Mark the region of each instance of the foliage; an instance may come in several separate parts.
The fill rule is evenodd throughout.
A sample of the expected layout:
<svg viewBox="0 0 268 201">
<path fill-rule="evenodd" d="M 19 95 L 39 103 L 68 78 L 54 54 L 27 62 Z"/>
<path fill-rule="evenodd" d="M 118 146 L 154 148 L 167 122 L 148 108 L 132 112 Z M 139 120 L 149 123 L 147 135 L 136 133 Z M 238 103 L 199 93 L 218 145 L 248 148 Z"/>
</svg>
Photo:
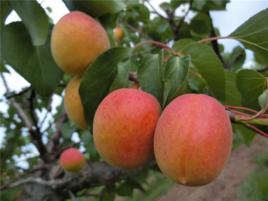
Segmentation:
<svg viewBox="0 0 268 201">
<path fill-rule="evenodd" d="M 238 196 L 241 200 L 250 201 L 264 201 L 268 199 L 268 183 L 267 179 L 268 173 L 267 166 L 268 168 L 268 152 L 266 151 L 257 157 L 255 160 L 257 167 L 255 171 L 251 173 L 251 174 L 243 183 L 238 192 Z"/>
<path fill-rule="evenodd" d="M 66 116 L 63 105 L 63 89 L 71 78 L 59 70 L 51 55 L 50 46 L 50 36 L 53 25 L 50 20 L 50 13 L 40 4 L 35 1 L 17 1 L 7 0 L 0 1 L 1 11 L 1 35 L 0 70 L 2 79 L 11 74 L 10 69 L 14 70 L 31 85 L 17 92 L 6 86 L 6 94 L 0 101 L 8 109 L 0 111 L 0 132 L 4 133 L 0 148 L 1 160 L 0 184 L 3 186 L 10 182 L 34 173 L 36 168 L 45 163 L 50 168 L 56 164 L 60 152 L 67 147 L 74 146 L 84 151 L 86 158 L 93 162 L 102 160 L 94 148 L 91 134 L 93 117 L 99 102 L 110 92 L 121 87 L 131 87 L 138 83 L 141 89 L 154 95 L 161 102 L 162 109 L 177 96 L 186 93 L 202 93 L 213 96 L 226 106 L 230 113 L 235 115 L 239 112 L 250 116 L 254 113 L 243 110 L 236 110 L 233 106 L 258 110 L 264 109 L 267 103 L 268 25 L 268 9 L 265 9 L 251 18 L 235 30 L 228 36 L 221 36 L 211 19 L 210 11 L 225 10 L 228 1 L 202 0 L 172 0 L 162 3 L 160 7 L 163 14 L 154 11 L 149 0 L 96 1 L 92 0 L 62 0 L 69 10 L 81 10 L 96 18 L 104 27 L 108 33 L 112 45 L 111 49 L 99 56 L 83 75 L 79 90 L 89 127 L 87 130 L 78 129 Z M 145 167 L 139 174 L 133 177 L 124 178 L 120 181 L 94 188 L 84 187 L 74 192 L 75 200 L 83 200 L 92 196 L 99 200 L 111 200 L 118 196 L 130 196 L 137 191 L 151 191 L 147 183 L 148 178 L 159 179 L 160 183 L 149 185 L 158 187 L 162 182 L 156 165 Z M 260 129 L 264 132 L 268 132 L 267 124 L 262 124 L 256 119 L 247 121 L 237 118 L 233 118 L 234 148 L 242 144 L 250 145 L 255 135 L 256 129 Z M 267 175 L 267 171 L 263 169 L 263 173 L 255 173 L 242 188 L 249 192 L 257 191 L 260 199 L 267 200 L 267 194 L 262 194 L 261 189 L 267 189 L 267 182 L 262 175 Z M 220 46 L 216 40 L 230 38 L 240 41 L 242 45 L 234 48 L 232 52 L 226 52 Z M 255 62 L 251 69 L 243 69 L 246 48 L 252 50 L 255 55 Z M 14 200 L 14 195 L 21 196 L 21 187 L 9 190 L 4 190 L 0 195 L 5 200 Z M 112 31 L 116 26 L 120 26 L 124 32 L 124 38 L 119 42 L 114 41 Z M 22 21 L 5 24 L 6 19 L 12 10 L 16 11 Z M 47 169 L 40 175 L 47 179 L 51 177 L 52 172 Z M 179 14 L 175 11 L 183 7 L 187 9 Z M 255 130 L 250 129 L 248 124 L 254 126 Z M 193 14 L 190 18 L 189 11 Z M 167 187 L 171 184 L 166 182 Z M 249 190 L 253 185 L 254 189 Z M 22 163 L 17 162 L 22 159 Z"/>
</svg>

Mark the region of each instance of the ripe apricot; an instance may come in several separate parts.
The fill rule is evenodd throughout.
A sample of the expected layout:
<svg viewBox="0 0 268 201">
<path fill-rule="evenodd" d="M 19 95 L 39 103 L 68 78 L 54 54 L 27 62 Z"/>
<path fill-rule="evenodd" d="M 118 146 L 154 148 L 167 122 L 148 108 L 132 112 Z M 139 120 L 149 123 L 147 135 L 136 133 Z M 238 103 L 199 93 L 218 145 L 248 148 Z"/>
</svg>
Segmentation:
<svg viewBox="0 0 268 201">
<path fill-rule="evenodd" d="M 65 90 L 64 101 L 64 105 L 68 116 L 79 128 L 86 129 L 87 127 L 87 123 L 85 118 L 83 106 L 81 100 L 79 93 L 80 79 L 78 76 L 76 76 L 69 82 Z"/>
<path fill-rule="evenodd" d="M 51 41 L 51 48 L 54 59 L 60 68 L 66 73 L 73 75 L 82 74 L 88 66 L 91 63 L 101 54 L 105 51 L 110 47 L 109 39 L 105 30 L 96 20 L 84 13 L 79 11 L 74 11 L 69 13 L 62 17 L 54 27 L 52 32 Z"/>
<path fill-rule="evenodd" d="M 155 128 L 160 112 L 160 106 L 155 97 L 145 92 L 136 89 L 132 89 L 119 89 L 112 92 L 107 96 L 103 100 L 98 107 L 94 117 L 93 126 L 93 137 L 96 148 L 105 161 L 114 166 L 129 169 L 136 168 L 144 164 L 153 154 L 153 137 Z"/>
<path fill-rule="evenodd" d="M 216 178 L 222 170 L 231 150 L 232 144 L 232 130 L 230 121 L 224 107 L 215 99 L 206 95 L 187 94 L 176 98 L 166 107 L 161 115 L 157 124 L 154 139 L 154 151 L 157 163 L 164 174 L 174 180 L 184 185 L 197 186 L 207 184 Z"/>
</svg>

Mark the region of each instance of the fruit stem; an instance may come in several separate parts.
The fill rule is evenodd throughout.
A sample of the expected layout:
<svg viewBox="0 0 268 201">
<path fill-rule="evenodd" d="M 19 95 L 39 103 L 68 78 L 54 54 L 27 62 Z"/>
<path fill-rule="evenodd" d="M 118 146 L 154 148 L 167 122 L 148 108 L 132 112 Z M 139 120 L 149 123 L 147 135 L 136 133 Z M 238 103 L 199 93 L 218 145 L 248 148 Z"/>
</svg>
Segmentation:
<svg viewBox="0 0 268 201">
<path fill-rule="evenodd" d="M 229 36 L 214 36 L 216 37 L 211 37 L 203 39 L 198 41 L 198 43 L 205 43 L 216 40 L 223 39 L 233 39 Z"/>
<path fill-rule="evenodd" d="M 137 44 L 134 48 L 134 49 L 138 49 L 137 48 L 146 44 L 154 45 L 159 47 L 170 52 L 175 56 L 180 56 L 182 55 L 178 52 L 177 52 L 170 47 L 164 43 L 162 43 L 158 41 L 150 40 L 146 40 L 144 41 L 143 41 Z"/>
<path fill-rule="evenodd" d="M 268 119 L 266 118 L 257 118 L 248 120 L 244 120 L 243 118 L 238 117 L 236 121 L 239 122 L 247 124 L 250 124 L 264 126 L 268 126 Z"/>
<path fill-rule="evenodd" d="M 267 126 L 268 128 L 268 116 L 267 118 L 266 114 L 259 114 L 260 112 L 255 111 L 248 108 L 233 106 L 225 106 L 226 110 L 230 113 L 228 113 L 230 118 L 233 122 L 241 123 L 242 124 L 259 134 L 267 138 L 268 138 L 268 133 L 267 133 L 260 129 L 255 126 Z M 250 116 L 249 114 L 239 111 L 235 110 L 238 109 L 253 112 L 255 113 L 254 118 L 249 118 L 253 116 Z M 234 109 L 235 108 L 237 109 Z"/>
</svg>

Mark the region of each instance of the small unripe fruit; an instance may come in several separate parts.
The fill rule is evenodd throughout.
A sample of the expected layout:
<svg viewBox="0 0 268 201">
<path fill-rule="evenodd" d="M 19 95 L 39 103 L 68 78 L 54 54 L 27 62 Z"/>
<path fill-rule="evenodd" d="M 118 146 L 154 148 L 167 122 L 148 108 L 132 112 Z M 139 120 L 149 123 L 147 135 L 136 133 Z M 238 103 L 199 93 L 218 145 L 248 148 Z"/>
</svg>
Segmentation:
<svg viewBox="0 0 268 201">
<path fill-rule="evenodd" d="M 107 96 L 103 100 L 98 107 L 94 117 L 93 126 L 93 138 L 97 150 L 104 159 L 110 164 L 117 167 L 129 169 L 136 168 L 144 164 L 153 154 L 153 137 L 155 128 L 160 112 L 160 106 L 155 97 L 145 92 L 135 89 L 119 89 L 112 92 Z"/>
<path fill-rule="evenodd" d="M 80 96 L 79 91 L 80 82 L 80 78 L 78 77 L 74 77 L 68 84 L 65 90 L 64 101 L 65 110 L 66 110 L 68 116 L 78 127 L 82 129 L 86 129 L 87 127 L 87 123 L 84 115 L 84 111 Z"/>
<path fill-rule="evenodd" d="M 61 153 L 59 161 L 60 166 L 66 171 L 73 172 L 77 172 L 81 170 L 85 165 L 86 163 L 86 161 L 84 157 L 78 149 L 73 148 L 69 148 L 67 149 Z"/>
<path fill-rule="evenodd" d="M 88 66 L 91 63 L 101 54 L 105 51 L 110 47 L 109 39 L 105 30 L 96 20 L 82 12 L 78 11 L 74 11 L 69 13 L 62 17 L 59 21 L 54 27 L 52 32 L 51 41 L 51 46 L 52 54 L 56 62 L 61 69 L 66 73 L 73 75 L 82 74 Z"/>
<path fill-rule="evenodd" d="M 113 34 L 115 41 L 120 42 L 122 39 L 124 35 L 124 32 L 122 28 L 121 27 L 117 27 L 113 30 Z"/>
<path fill-rule="evenodd" d="M 224 107 L 215 99 L 206 95 L 188 94 L 179 97 L 172 101 L 164 110 L 161 115 L 157 124 L 154 139 L 154 149 L 156 160 L 162 172 L 173 180 L 185 185 L 194 186 L 204 185 L 214 180 L 221 171 L 230 154 L 232 143 L 232 130 L 230 121 Z"/>
</svg>

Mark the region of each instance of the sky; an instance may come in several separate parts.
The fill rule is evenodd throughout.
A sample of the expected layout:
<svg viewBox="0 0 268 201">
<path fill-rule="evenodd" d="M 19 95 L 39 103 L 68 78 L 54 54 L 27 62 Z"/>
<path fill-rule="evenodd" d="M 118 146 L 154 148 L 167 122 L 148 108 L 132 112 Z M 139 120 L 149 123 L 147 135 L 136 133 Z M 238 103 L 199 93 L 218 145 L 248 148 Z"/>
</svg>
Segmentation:
<svg viewBox="0 0 268 201">
<path fill-rule="evenodd" d="M 233 31 L 250 17 L 262 10 L 268 7 L 268 0 L 231 0 L 231 3 L 227 4 L 227 11 L 215 11 L 211 13 L 212 15 L 214 25 L 219 28 L 221 35 L 225 36 L 229 34 Z M 42 3 L 43 8 L 50 7 L 52 11 L 49 15 L 53 20 L 54 24 L 64 15 L 69 12 L 61 0 L 37 0 Z M 5 77 L 11 89 L 11 91 L 15 91 L 19 92 L 23 87 L 29 86 L 28 82 L 13 70 L 10 68 L 8 69 L 12 72 L 9 74 L 4 74 Z M 218 41 L 224 45 L 226 51 L 231 51 L 233 47 L 234 47 L 240 43 L 233 40 L 222 40 Z M 19 19 L 14 10 L 7 19 L 7 23 L 18 20 Z M 162 12 L 159 7 L 159 4 L 163 2 L 163 0 L 150 0 L 151 4 L 160 12 Z M 245 66 L 250 65 L 253 57 L 252 53 L 250 51 L 246 51 L 247 55 Z M 53 96 L 53 109 L 61 102 L 61 98 L 57 96 Z M 2 100 L 4 96 L 5 90 L 1 79 L 0 84 L 0 99 Z M 7 104 L 9 104 L 5 101 L 0 103 L 0 111 L 5 112 L 7 109 Z M 0 148 L 5 131 L 0 128 Z M 22 160 L 22 166 L 26 165 L 21 158 L 17 158 L 18 161 Z M 33 146 L 28 146 L 28 149 L 33 149 Z M 41 112 L 39 115 L 41 116 L 45 114 Z"/>
</svg>

